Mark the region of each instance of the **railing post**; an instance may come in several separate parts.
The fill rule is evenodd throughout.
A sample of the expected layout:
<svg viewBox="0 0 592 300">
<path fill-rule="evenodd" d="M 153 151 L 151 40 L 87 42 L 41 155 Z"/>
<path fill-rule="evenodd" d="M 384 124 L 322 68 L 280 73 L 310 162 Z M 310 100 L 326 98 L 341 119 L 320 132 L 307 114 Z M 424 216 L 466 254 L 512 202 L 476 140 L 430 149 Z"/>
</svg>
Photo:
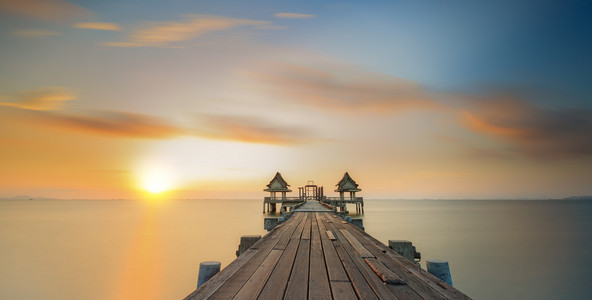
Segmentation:
<svg viewBox="0 0 592 300">
<path fill-rule="evenodd" d="M 426 263 L 428 272 L 445 282 L 451 286 L 453 286 L 451 276 L 449 265 L 448 261 L 441 260 L 437 259 L 429 259 L 431 260 L 426 260 Z"/>
<path fill-rule="evenodd" d="M 237 251 L 236 252 L 237 257 L 239 256 L 246 251 L 259 240 L 261 239 L 261 235 L 245 235 L 240 237 L 240 243 Z"/>
<path fill-rule="evenodd" d="M 217 261 L 206 261 L 200 263 L 199 270 L 198 278 L 197 287 L 198 288 L 204 284 L 206 282 L 212 277 L 217 274 L 220 270 L 221 263 Z"/>
</svg>

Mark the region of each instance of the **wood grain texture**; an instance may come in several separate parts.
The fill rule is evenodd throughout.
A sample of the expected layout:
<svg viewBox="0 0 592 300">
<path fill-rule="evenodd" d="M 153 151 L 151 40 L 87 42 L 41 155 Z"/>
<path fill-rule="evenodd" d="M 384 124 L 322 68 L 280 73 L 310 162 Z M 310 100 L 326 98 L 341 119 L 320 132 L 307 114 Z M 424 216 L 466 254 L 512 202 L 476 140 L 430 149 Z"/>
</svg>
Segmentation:
<svg viewBox="0 0 592 300">
<path fill-rule="evenodd" d="M 471 299 L 460 291 L 442 282 L 410 261 L 399 255 L 382 243 L 350 223 L 344 222 L 334 212 L 300 211 L 276 227 L 228 266 L 195 291 L 188 295 L 184 300 L 210 299 L 363 299 Z"/>
</svg>

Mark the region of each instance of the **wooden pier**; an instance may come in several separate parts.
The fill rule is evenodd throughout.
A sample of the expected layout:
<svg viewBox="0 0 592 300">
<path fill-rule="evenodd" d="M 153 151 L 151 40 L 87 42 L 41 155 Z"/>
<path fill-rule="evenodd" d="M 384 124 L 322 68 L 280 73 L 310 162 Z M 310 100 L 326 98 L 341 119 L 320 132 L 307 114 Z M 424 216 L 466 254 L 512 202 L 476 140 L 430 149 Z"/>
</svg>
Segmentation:
<svg viewBox="0 0 592 300">
<path fill-rule="evenodd" d="M 310 200 L 297 208 L 289 219 L 281 223 L 242 254 L 233 262 L 195 291 L 184 300 L 207 299 L 377 299 L 470 299 L 466 295 L 430 274 L 363 231 L 340 217 L 332 210 L 315 200 Z"/>
</svg>

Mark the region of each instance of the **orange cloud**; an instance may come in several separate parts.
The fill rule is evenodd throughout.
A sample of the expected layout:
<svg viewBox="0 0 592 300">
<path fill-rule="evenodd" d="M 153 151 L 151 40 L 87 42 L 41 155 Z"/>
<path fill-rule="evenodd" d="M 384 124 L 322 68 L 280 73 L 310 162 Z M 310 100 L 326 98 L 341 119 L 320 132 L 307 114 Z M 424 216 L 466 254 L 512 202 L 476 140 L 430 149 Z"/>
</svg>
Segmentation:
<svg viewBox="0 0 592 300">
<path fill-rule="evenodd" d="M 52 114 L 44 114 L 37 116 L 44 124 L 70 130 L 106 135 L 126 137 L 149 138 L 170 138 L 184 134 L 185 130 L 177 127 L 159 118 L 138 114 L 126 112 L 102 112 L 91 115 L 74 115 Z"/>
<path fill-rule="evenodd" d="M 546 109 L 526 100 L 515 98 L 490 98 L 488 99 L 473 99 L 468 102 L 467 107 L 462 113 L 463 125 L 476 132 L 493 135 L 515 147 L 515 150 L 530 156 L 541 157 L 558 157 L 580 155 L 592 155 L 592 112 L 586 110 L 564 109 Z"/>
<path fill-rule="evenodd" d="M 248 73 L 264 91 L 271 94 L 274 98 L 325 111 L 350 113 L 389 114 L 411 109 L 456 112 L 463 126 L 481 134 L 494 136 L 511 147 L 510 151 L 517 152 L 534 157 L 556 157 L 592 154 L 592 112 L 587 110 L 565 109 L 550 109 L 539 106 L 533 102 L 515 97 L 497 96 L 480 99 L 467 95 L 446 93 L 432 93 L 414 82 L 341 64 L 318 64 L 314 66 L 281 63 L 273 65 L 261 71 Z M 455 104 L 459 100 L 464 104 L 460 107 Z"/>
<path fill-rule="evenodd" d="M 517 137 L 526 135 L 527 133 L 526 129 L 504 125 L 500 125 L 492 123 L 485 118 L 481 118 L 474 114 L 463 110 L 462 115 L 466 126 L 478 132 L 482 132 L 502 136 L 515 136 Z"/>
<path fill-rule="evenodd" d="M 51 110 L 56 110 L 61 108 L 64 102 L 74 100 L 77 96 L 74 92 L 65 87 L 48 87 L 31 91 L 23 92 L 14 97 L 17 100 L 10 102 L 0 102 L 0 106 L 8 106 L 20 108 L 22 109 L 46 111 Z M 5 96 L 4 98 L 9 98 Z"/>
<path fill-rule="evenodd" d="M 307 143 L 314 140 L 310 131 L 299 127 L 280 126 L 277 124 L 271 124 L 255 118 L 224 115 L 201 115 L 199 119 L 202 124 L 201 129 L 196 130 L 195 134 L 199 136 L 216 139 L 231 140 L 253 143 L 276 144 L 282 145 Z"/>
<path fill-rule="evenodd" d="M 59 32 L 46 30 L 34 29 L 29 29 L 25 30 L 19 30 L 12 33 L 13 36 L 20 37 L 37 37 L 56 36 L 61 35 L 61 33 Z"/>
<path fill-rule="evenodd" d="M 328 111 L 355 112 L 390 113 L 410 109 L 434 109 L 441 106 L 431 99 L 431 95 L 416 83 L 399 78 L 364 70 L 353 66 L 345 65 L 308 66 L 291 64 L 277 64 L 271 68 L 262 72 L 249 74 L 264 84 L 265 91 L 273 93 L 274 97 L 290 100 L 300 104 Z"/>
<path fill-rule="evenodd" d="M 223 115 L 200 115 L 195 125 L 191 128 L 176 125 L 171 123 L 164 118 L 135 113 L 115 111 L 95 112 L 88 114 L 67 114 L 45 111 L 20 110 L 6 113 L 13 114 L 17 113 L 23 116 L 17 119 L 30 124 L 37 124 L 46 128 L 48 126 L 69 131 L 117 137 L 125 137 L 155 139 L 166 139 L 181 136 L 193 136 L 210 139 L 236 141 L 251 143 L 286 145 L 300 144 L 315 141 L 311 132 L 305 128 L 285 126 L 274 124 L 250 117 L 242 117 Z"/>
<path fill-rule="evenodd" d="M 310 14 L 292 13 L 276 13 L 273 15 L 277 18 L 289 18 L 296 19 L 309 18 L 313 18 L 317 16 L 315 15 Z"/>
<path fill-rule="evenodd" d="M 117 31 L 121 30 L 120 26 L 119 25 L 115 23 L 99 22 L 82 22 L 81 23 L 77 23 L 73 26 L 76 28 L 89 29 L 99 30 L 112 31 Z"/>
<path fill-rule="evenodd" d="M 131 33 L 128 41 L 103 43 L 104 46 L 121 47 L 142 47 L 146 46 L 157 47 L 165 47 L 172 44 L 195 39 L 212 32 L 221 31 L 241 26 L 262 27 L 271 23 L 267 21 L 262 21 L 242 19 L 235 19 L 215 16 L 199 15 L 189 16 L 189 20 L 185 22 L 162 22 L 150 23 L 144 28 Z"/>
<path fill-rule="evenodd" d="M 90 11 L 89 11 L 84 8 L 66 1 L 60 0 L 0 0 L 0 11 L 3 11 L 14 14 L 27 16 L 49 21 L 59 22 L 73 18 L 84 17 L 91 15 Z"/>
</svg>

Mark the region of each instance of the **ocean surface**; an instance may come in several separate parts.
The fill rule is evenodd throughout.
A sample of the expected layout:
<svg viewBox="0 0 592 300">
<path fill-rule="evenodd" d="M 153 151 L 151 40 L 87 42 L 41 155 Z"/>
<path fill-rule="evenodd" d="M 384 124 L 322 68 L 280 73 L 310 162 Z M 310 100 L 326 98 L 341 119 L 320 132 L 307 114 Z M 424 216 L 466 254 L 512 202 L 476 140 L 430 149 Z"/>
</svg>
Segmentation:
<svg viewBox="0 0 592 300">
<path fill-rule="evenodd" d="M 233 260 L 241 235 L 266 233 L 263 228 L 262 200 L 165 200 L 159 201 L 117 200 L 0 200 L 0 299 L 181 299 L 195 289 L 199 262 L 210 260 L 221 260 L 223 268 Z M 367 232 L 385 243 L 390 239 L 405 239 L 413 242 L 423 259 L 435 258 L 449 260 L 454 286 L 475 299 L 590 299 L 592 292 L 592 201 L 545 200 L 366 200 L 364 223 Z"/>
</svg>

